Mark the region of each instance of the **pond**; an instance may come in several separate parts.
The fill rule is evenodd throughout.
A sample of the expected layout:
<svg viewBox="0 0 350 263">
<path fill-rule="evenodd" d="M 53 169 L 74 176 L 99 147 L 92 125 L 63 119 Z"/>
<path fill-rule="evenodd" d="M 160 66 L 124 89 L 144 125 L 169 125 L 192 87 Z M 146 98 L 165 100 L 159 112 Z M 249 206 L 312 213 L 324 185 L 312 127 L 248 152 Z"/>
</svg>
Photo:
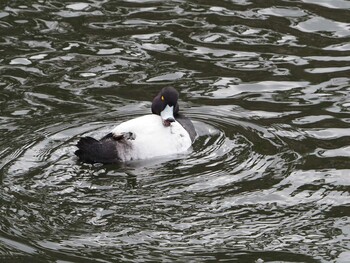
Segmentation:
<svg viewBox="0 0 350 263">
<path fill-rule="evenodd" d="M 350 187 L 350 2 L 345 0 L 256 1 L 252 0 L 180 0 L 170 1 L 148 0 L 89 0 L 82 2 L 47 0 L 3 0 L 0 5 L 0 258 L 2 262 L 230 262 L 348 262 L 350 255 Z M 84 136 L 102 137 L 119 123 L 151 112 L 151 101 L 161 88 L 174 86 L 180 93 L 180 111 L 192 119 L 198 135 L 191 150 L 183 154 L 161 158 L 108 165 L 80 163 L 74 154 L 77 141 Z"/>
</svg>

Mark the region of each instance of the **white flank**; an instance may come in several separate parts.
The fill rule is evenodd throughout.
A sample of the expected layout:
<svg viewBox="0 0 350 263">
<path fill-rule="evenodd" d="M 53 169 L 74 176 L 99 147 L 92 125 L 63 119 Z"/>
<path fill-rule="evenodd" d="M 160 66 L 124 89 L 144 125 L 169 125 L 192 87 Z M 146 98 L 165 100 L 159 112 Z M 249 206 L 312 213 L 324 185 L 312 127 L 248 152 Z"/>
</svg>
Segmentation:
<svg viewBox="0 0 350 263">
<path fill-rule="evenodd" d="M 160 116 L 153 114 L 146 115 L 124 122 L 117 126 L 112 131 L 112 133 L 117 134 L 125 132 L 130 132 L 134 133 L 136 137 L 135 140 L 128 140 L 131 146 L 130 148 L 123 148 L 125 152 L 119 152 L 123 161 L 142 159 L 146 159 L 186 152 L 191 147 L 192 143 L 188 132 L 183 128 L 181 124 L 176 121 L 172 123 L 169 127 L 165 127 L 162 122 L 162 118 Z"/>
</svg>

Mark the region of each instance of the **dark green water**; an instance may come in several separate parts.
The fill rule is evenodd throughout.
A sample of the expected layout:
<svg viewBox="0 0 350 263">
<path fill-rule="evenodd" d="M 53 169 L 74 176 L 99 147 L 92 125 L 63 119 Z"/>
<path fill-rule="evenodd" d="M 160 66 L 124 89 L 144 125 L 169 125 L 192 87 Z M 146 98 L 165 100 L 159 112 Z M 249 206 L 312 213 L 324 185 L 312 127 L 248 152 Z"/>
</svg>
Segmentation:
<svg viewBox="0 0 350 263">
<path fill-rule="evenodd" d="M 241 0 L 193 1 L 157 1 L 147 0 L 74 2 L 53 0 L 0 0 L 0 262 L 204 262 L 350 262 L 350 0 L 256 1 Z M 101 137 L 119 123 L 150 112 L 150 102 L 160 89 L 168 85 L 174 85 L 181 93 L 180 107 L 194 122 L 199 135 L 190 153 L 172 158 L 106 166 L 80 164 L 73 154 L 77 140 L 84 135 Z"/>
</svg>

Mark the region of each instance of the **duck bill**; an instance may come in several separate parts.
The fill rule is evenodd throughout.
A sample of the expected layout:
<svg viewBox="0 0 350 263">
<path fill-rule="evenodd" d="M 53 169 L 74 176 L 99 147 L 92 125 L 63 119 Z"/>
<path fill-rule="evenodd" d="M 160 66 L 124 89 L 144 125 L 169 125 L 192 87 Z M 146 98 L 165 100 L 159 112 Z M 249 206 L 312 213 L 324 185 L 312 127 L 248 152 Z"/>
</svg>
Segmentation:
<svg viewBox="0 0 350 263">
<path fill-rule="evenodd" d="M 163 121 L 163 125 L 166 127 L 170 126 L 172 122 L 175 122 L 174 113 L 173 115 L 174 106 L 170 106 L 168 105 L 163 109 L 165 110 L 161 111 L 160 115 Z"/>
</svg>

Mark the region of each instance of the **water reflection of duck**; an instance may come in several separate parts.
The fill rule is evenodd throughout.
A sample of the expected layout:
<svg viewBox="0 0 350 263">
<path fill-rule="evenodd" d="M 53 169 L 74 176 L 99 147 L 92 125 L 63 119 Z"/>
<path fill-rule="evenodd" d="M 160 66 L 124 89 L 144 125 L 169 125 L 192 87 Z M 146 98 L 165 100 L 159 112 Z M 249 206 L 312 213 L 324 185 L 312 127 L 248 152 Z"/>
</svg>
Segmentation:
<svg viewBox="0 0 350 263">
<path fill-rule="evenodd" d="M 122 123 L 117 126 L 108 134 L 101 139 L 97 140 L 91 137 L 82 137 L 77 144 L 78 149 L 75 153 L 81 161 L 89 163 L 111 163 L 153 158 L 186 152 L 191 146 L 196 136 L 196 132 L 191 120 L 179 114 L 178 93 L 173 87 L 167 87 L 162 89 L 152 102 L 152 114 L 141 116 Z"/>
</svg>

